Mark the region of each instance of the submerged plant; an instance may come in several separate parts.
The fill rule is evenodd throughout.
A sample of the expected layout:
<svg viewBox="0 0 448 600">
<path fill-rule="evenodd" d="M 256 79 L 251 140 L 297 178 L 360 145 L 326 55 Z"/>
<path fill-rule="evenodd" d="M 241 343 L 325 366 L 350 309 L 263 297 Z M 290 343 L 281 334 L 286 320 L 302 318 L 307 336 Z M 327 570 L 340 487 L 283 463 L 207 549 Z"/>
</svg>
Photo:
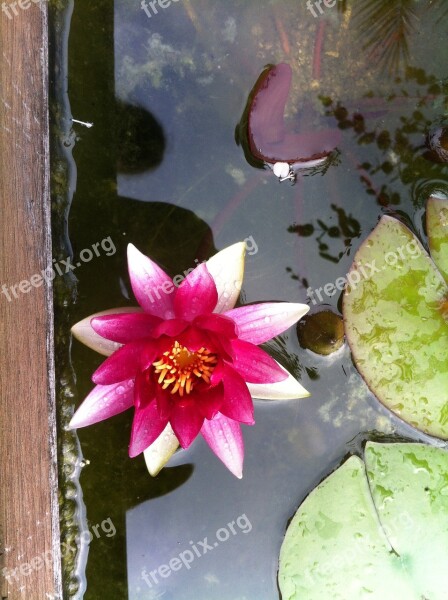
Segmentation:
<svg viewBox="0 0 448 600">
<path fill-rule="evenodd" d="M 252 425 L 254 421 L 252 398 L 277 399 L 290 399 L 308 396 L 306 390 L 282 367 L 258 346 L 284 331 L 299 320 L 308 310 L 307 305 L 287 303 L 265 303 L 234 308 L 242 285 L 245 245 L 238 243 L 222 251 L 190 272 L 185 279 L 177 275 L 173 281 L 159 266 L 132 246 L 128 246 L 128 263 L 131 284 L 140 309 L 114 309 L 88 317 L 73 327 L 73 334 L 86 345 L 109 357 L 93 374 L 92 379 L 97 384 L 73 416 L 70 427 L 77 428 L 93 424 L 122 412 L 131 407 L 135 408 L 129 451 L 131 458 L 144 452 L 150 474 L 156 475 L 180 445 L 187 449 L 200 432 L 215 453 L 236 477 L 242 477 L 243 445 L 240 423 Z"/>
<path fill-rule="evenodd" d="M 418 22 L 416 11 L 416 3 L 412 0 L 367 0 L 358 6 L 358 14 L 359 26 L 364 44 L 363 49 L 370 51 L 370 58 L 375 60 L 384 67 L 386 71 L 393 73 L 398 71 L 402 63 L 406 64 L 409 59 L 409 40 Z"/>
<path fill-rule="evenodd" d="M 339 129 L 308 130 L 297 133 L 292 128 L 292 124 L 285 123 L 285 110 L 292 82 L 292 69 L 289 64 L 281 63 L 277 65 L 268 65 L 262 72 L 250 94 L 242 118 L 236 129 L 236 142 L 242 145 L 246 158 L 251 165 L 258 167 L 265 166 L 271 169 L 276 177 L 281 181 L 295 181 L 297 172 L 302 169 L 320 166 L 326 163 L 342 138 Z"/>
</svg>

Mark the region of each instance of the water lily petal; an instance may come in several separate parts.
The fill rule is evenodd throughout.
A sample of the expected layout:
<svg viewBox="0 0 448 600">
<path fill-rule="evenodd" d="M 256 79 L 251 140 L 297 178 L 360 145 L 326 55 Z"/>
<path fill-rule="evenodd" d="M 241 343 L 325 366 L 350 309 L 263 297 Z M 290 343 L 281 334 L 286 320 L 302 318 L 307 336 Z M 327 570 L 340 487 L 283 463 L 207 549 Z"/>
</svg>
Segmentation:
<svg viewBox="0 0 448 600">
<path fill-rule="evenodd" d="M 231 344 L 231 340 L 227 339 L 226 337 L 211 333 L 205 337 L 207 343 L 206 347 L 213 353 L 217 354 L 224 360 L 230 363 L 233 361 L 233 352 Z"/>
<path fill-rule="evenodd" d="M 75 429 L 87 426 L 101 421 L 114 416 L 130 408 L 134 404 L 133 395 L 133 381 L 129 380 L 115 385 L 97 385 L 87 396 L 75 413 L 72 418 L 69 425 L 69 429 Z"/>
<path fill-rule="evenodd" d="M 246 382 L 255 383 L 273 383 L 283 381 L 287 379 L 288 375 L 273 358 L 268 355 L 265 351 L 251 343 L 240 340 L 232 340 L 231 343 L 234 358 L 233 363 L 234 369 L 243 377 Z"/>
<path fill-rule="evenodd" d="M 246 247 L 245 242 L 239 242 L 222 250 L 210 258 L 206 264 L 208 270 L 215 282 L 218 294 L 218 300 L 214 312 L 218 313 L 222 313 L 233 308 L 237 302 L 242 286 L 244 271 L 244 262 Z"/>
<path fill-rule="evenodd" d="M 157 409 L 157 403 L 153 402 L 135 411 L 132 427 L 131 438 L 129 449 L 129 456 L 132 458 L 145 451 L 161 434 L 167 425 L 167 421 L 160 419 Z"/>
<path fill-rule="evenodd" d="M 171 278 L 153 261 L 140 252 L 134 245 L 128 244 L 128 266 L 131 284 L 135 297 L 142 308 L 147 312 L 165 319 L 174 318 L 173 301 L 173 295 L 175 287 Z"/>
<path fill-rule="evenodd" d="M 204 391 L 200 390 L 198 392 L 194 391 L 191 395 L 196 401 L 197 408 L 206 419 L 212 419 L 220 410 L 223 404 L 224 398 L 224 387 L 222 383 L 219 383 L 218 385 L 210 387 Z"/>
<path fill-rule="evenodd" d="M 188 348 L 192 352 L 197 352 L 200 348 L 205 347 L 212 351 L 210 340 L 210 336 L 209 336 L 200 330 L 195 327 L 190 326 L 184 331 L 176 338 L 179 343 L 184 346 Z"/>
<path fill-rule="evenodd" d="M 177 338 L 189 325 L 187 321 L 180 319 L 172 319 L 168 321 L 162 321 L 154 330 L 154 337 L 158 337 L 164 335 L 171 337 Z"/>
<path fill-rule="evenodd" d="M 146 368 L 155 360 L 158 350 L 158 344 L 146 341 L 140 341 L 132 342 L 120 348 L 112 355 L 104 361 L 91 377 L 95 384 L 108 385 L 126 380 L 135 378 L 138 371 Z"/>
<path fill-rule="evenodd" d="M 202 435 L 211 449 L 232 473 L 238 478 L 242 479 L 242 472 L 244 453 L 244 444 L 241 429 L 239 423 L 219 413 L 213 420 L 205 420 L 201 430 Z"/>
<path fill-rule="evenodd" d="M 157 386 L 152 378 L 148 376 L 148 371 L 144 372 L 138 372 L 135 378 L 134 385 L 134 404 L 137 410 L 138 409 L 142 408 L 156 399 L 157 395 Z"/>
<path fill-rule="evenodd" d="M 171 413 L 175 400 L 174 396 L 167 389 L 163 389 L 160 385 L 156 385 L 156 401 L 159 413 L 160 418 L 163 419 L 169 420 Z"/>
<path fill-rule="evenodd" d="M 195 402 L 189 399 L 185 399 L 182 401 L 178 401 L 173 405 L 170 418 L 170 422 L 174 432 L 179 441 L 180 445 L 185 449 L 192 443 L 199 433 L 204 422 L 204 418 L 198 409 Z"/>
<path fill-rule="evenodd" d="M 237 324 L 230 318 L 220 314 L 207 314 L 205 315 L 201 315 L 195 319 L 194 324 L 196 326 L 219 335 L 219 336 L 227 338 L 233 338 L 237 337 Z"/>
<path fill-rule="evenodd" d="M 239 338 L 257 345 L 265 342 L 282 333 L 304 316 L 310 310 L 306 304 L 280 302 L 278 303 L 271 303 L 257 304 L 240 307 L 227 312 L 225 315 L 231 317 L 235 321 L 239 328 Z"/>
<path fill-rule="evenodd" d="M 145 463 L 151 476 L 156 476 L 166 464 L 179 447 L 179 443 L 174 433 L 170 424 L 168 424 L 159 436 L 144 452 Z"/>
<path fill-rule="evenodd" d="M 80 321 L 71 328 L 71 331 L 74 337 L 90 348 L 103 355 L 109 356 L 119 348 L 120 344 L 116 342 L 107 340 L 94 331 L 91 324 L 92 319 L 98 317 L 105 315 L 129 313 L 143 313 L 142 309 L 139 307 L 122 307 L 120 308 L 110 309 L 93 314 Z"/>
<path fill-rule="evenodd" d="M 174 298 L 174 307 L 177 316 L 188 320 L 192 320 L 201 314 L 213 312 L 217 302 L 218 296 L 216 286 L 212 277 L 204 264 L 200 264 L 183 280 L 177 289 Z"/>
<path fill-rule="evenodd" d="M 277 383 L 267 384 L 256 384 L 248 383 L 247 385 L 251 394 L 254 399 L 274 400 L 286 400 L 302 398 L 311 396 L 310 394 L 295 378 L 279 365 L 287 375 L 286 379 Z"/>
<path fill-rule="evenodd" d="M 254 424 L 254 410 L 252 398 L 247 385 L 243 377 L 239 374 L 228 364 L 222 362 L 217 365 L 212 376 L 212 384 L 219 380 L 224 384 L 224 397 L 220 412 L 224 415 L 236 421 L 250 425 Z"/>
<path fill-rule="evenodd" d="M 161 318 L 142 312 L 141 312 L 139 313 L 109 314 L 92 318 L 91 323 L 93 330 L 102 337 L 122 344 L 151 336 L 154 332 L 155 326 L 161 323 Z"/>
</svg>

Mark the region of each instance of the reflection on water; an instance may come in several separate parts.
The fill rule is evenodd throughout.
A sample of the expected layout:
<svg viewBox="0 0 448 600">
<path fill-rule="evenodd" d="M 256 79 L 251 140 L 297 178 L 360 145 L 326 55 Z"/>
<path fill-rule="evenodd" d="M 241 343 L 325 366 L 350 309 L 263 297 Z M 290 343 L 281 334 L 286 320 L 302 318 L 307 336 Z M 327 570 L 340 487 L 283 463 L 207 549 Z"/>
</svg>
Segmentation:
<svg viewBox="0 0 448 600">
<path fill-rule="evenodd" d="M 424 158 L 427 129 L 442 118 L 446 110 L 443 45 L 443 3 L 433 3 L 414 28 L 418 35 L 399 27 L 409 7 L 409 2 L 344 1 L 315 18 L 305 4 L 293 1 L 181 0 L 148 17 L 135 0 L 102 0 L 97 3 L 78 2 L 75 8 L 71 33 L 70 87 L 73 116 L 94 123 L 93 129 L 79 130 L 74 154 L 79 174 L 69 222 L 70 237 L 75 254 L 110 235 L 118 251 L 112 257 L 100 257 L 76 271 L 78 302 L 64 308 L 64 319 L 73 323 L 104 307 L 132 305 L 124 252 L 129 241 L 175 276 L 226 245 L 249 237 L 255 251 L 248 256 L 241 302 L 286 299 L 338 311 L 339 294 L 324 295 L 325 286 L 346 275 L 359 245 L 385 212 L 398 215 L 422 235 L 421 208 L 430 187 L 446 188 L 446 167 Z M 296 375 L 311 393 L 311 398 L 281 403 L 257 402 L 255 428 L 244 427 L 246 449 L 243 481 L 234 479 L 199 439 L 156 479 L 148 477 L 142 458 L 127 458 L 131 413 L 79 431 L 82 452 L 89 463 L 80 476 L 89 523 L 99 523 L 110 517 L 118 534 L 91 541 L 85 598 L 138 599 L 277 600 L 276 572 L 278 554 L 286 524 L 302 499 L 344 456 L 357 433 L 373 430 L 416 435 L 379 405 L 356 372 L 347 347 L 326 358 L 301 347 L 294 329 L 267 345 L 270 352 Z M 338 159 L 321 172 L 304 173 L 294 186 L 281 184 L 266 170 L 253 168 L 234 141 L 234 131 L 252 87 L 265 65 L 286 62 L 293 68 L 293 81 L 285 114 L 286 122 L 315 131 L 329 119 L 342 133 Z M 402 10 L 384 33 L 398 42 L 390 45 L 394 74 L 389 76 L 383 59 L 372 60 L 368 19 L 377 14 L 389 24 L 391 4 Z M 74 343 L 72 359 L 77 378 L 76 405 L 92 387 L 88 377 L 102 358 Z M 250 523 L 250 532 L 235 524 L 244 514 Z M 307 295 L 307 289 L 321 290 L 321 298 Z M 197 545 L 207 537 L 214 550 Z"/>
</svg>

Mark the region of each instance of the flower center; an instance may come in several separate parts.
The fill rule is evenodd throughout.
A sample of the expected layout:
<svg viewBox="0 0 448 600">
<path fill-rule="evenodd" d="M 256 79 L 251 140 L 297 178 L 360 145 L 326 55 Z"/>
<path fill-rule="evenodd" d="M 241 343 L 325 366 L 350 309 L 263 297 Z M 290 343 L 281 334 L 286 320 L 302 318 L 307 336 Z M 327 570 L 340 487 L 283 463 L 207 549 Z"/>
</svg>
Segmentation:
<svg viewBox="0 0 448 600">
<path fill-rule="evenodd" d="M 171 394 L 179 393 L 179 395 L 190 394 L 196 384 L 202 379 L 205 383 L 210 383 L 210 378 L 217 363 L 217 356 L 203 347 L 195 352 L 190 352 L 187 348 L 176 341 L 169 351 L 165 351 L 159 361 L 153 363 L 155 373 L 158 374 L 158 383 L 161 384 L 163 389 L 170 389 Z"/>
</svg>

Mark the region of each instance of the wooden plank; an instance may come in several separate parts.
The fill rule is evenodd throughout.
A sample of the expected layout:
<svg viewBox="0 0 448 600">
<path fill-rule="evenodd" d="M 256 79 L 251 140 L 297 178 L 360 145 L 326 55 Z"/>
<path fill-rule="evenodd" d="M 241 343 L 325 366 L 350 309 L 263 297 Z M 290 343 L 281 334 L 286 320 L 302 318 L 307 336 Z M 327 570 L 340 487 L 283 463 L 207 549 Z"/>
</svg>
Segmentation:
<svg viewBox="0 0 448 600">
<path fill-rule="evenodd" d="M 47 2 L 22 1 L 2 3 L 9 9 L 0 14 L 0 338 L 0 552 L 1 570 L 0 597 L 4 599 L 49 600 L 61 597 L 55 429 L 53 347 L 53 320 L 51 283 L 42 283 L 39 274 L 51 264 L 48 125 L 48 61 Z"/>
</svg>

